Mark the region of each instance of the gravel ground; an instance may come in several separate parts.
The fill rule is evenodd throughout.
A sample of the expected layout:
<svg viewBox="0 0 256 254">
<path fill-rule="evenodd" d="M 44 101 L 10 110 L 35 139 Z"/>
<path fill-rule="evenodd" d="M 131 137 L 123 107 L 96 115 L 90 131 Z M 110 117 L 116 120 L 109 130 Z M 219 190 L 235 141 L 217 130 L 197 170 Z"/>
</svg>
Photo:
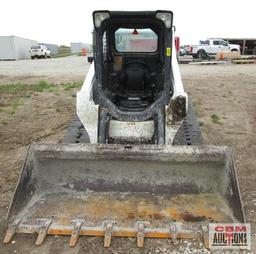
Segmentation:
<svg viewBox="0 0 256 254">
<path fill-rule="evenodd" d="M 64 58 L 33 60 L 29 60 L 10 62 L 0 62 L 0 85 L 20 82 L 32 84 L 42 79 L 55 84 L 54 90 L 33 91 L 31 87 L 24 91 L 18 91 L 14 93 L 2 92 L 0 96 L 0 145 L 0 219 L 4 219 L 28 145 L 32 142 L 61 142 L 65 131 L 75 112 L 75 95 L 78 88 L 65 90 L 60 83 L 80 81 L 84 79 L 89 66 L 84 57 L 73 56 Z M 227 145 L 233 149 L 239 182 L 247 221 L 252 225 L 253 232 L 256 232 L 256 183 L 255 165 L 256 143 L 255 139 L 256 117 L 256 65 L 239 65 L 224 64 L 218 65 L 197 66 L 185 65 L 180 66 L 183 81 L 186 89 L 192 97 L 194 106 L 196 110 L 206 144 Z M 135 239 L 127 238 L 113 239 L 111 247 L 107 249 L 102 248 L 102 238 L 90 237 L 82 237 L 75 248 L 68 248 L 68 237 L 48 237 L 41 247 L 34 246 L 35 236 L 17 235 L 12 243 L 8 245 L 0 244 L 0 254 L 13 253 L 28 254 L 89 253 L 194 253 L 208 253 L 198 241 L 182 241 L 178 246 L 174 246 L 169 239 L 162 240 L 152 239 L 146 239 L 145 246 L 142 250 L 137 248 Z M 22 101 L 17 106 L 14 114 L 10 113 L 9 109 L 15 100 Z M 253 238 L 252 245 L 256 252 L 256 238 Z M 3 227 L 0 227 L 0 238 L 3 238 Z M 212 118 L 213 115 L 217 116 L 217 120 Z"/>
<path fill-rule="evenodd" d="M 89 65 L 87 62 L 87 57 L 71 56 L 66 57 L 47 59 L 24 60 L 14 61 L 0 61 L 0 84 L 24 82 L 28 83 L 32 83 L 35 81 L 47 79 L 47 81 L 55 82 L 59 83 L 64 82 L 75 82 L 81 80 L 83 80 L 88 70 Z"/>
</svg>

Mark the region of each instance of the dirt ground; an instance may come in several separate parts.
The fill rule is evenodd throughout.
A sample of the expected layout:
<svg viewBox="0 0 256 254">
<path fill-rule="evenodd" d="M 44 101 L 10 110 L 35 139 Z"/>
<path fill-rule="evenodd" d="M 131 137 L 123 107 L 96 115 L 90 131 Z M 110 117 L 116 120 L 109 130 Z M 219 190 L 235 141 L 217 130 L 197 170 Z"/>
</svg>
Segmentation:
<svg viewBox="0 0 256 254">
<path fill-rule="evenodd" d="M 66 82 L 78 82 L 83 81 L 89 66 L 83 57 L 68 57 L 67 58 L 29 61 L 0 62 L 0 183 L 0 221 L 2 225 L 7 212 L 8 207 L 28 145 L 33 142 L 61 142 L 66 129 L 75 113 L 75 97 L 78 86 L 67 86 Z M 256 177 L 255 168 L 256 142 L 255 138 L 256 120 L 256 64 L 241 65 L 223 64 L 221 65 L 180 65 L 182 77 L 187 92 L 192 96 L 194 106 L 196 110 L 206 144 L 221 145 L 227 145 L 233 149 L 236 166 L 246 218 L 252 226 L 252 231 L 256 234 Z M 68 248 L 69 237 L 48 237 L 43 245 L 39 247 L 34 246 L 36 236 L 16 236 L 11 244 L 7 245 L 0 244 L 0 254 L 13 253 L 48 254 L 71 253 L 178 253 L 193 253 L 194 245 L 185 241 L 178 249 L 173 247 L 170 240 L 146 240 L 144 250 L 138 250 L 135 239 L 114 239 L 110 249 L 102 249 L 102 238 L 83 237 L 74 249 Z M 27 84 L 23 89 L 1 89 L 6 84 L 19 83 Z M 52 85 L 40 89 L 33 89 L 34 84 L 40 80 L 44 80 Z M 3 225 L 0 229 L 0 239 L 4 239 Z M 254 236 L 253 248 L 256 252 L 255 240 Z"/>
</svg>

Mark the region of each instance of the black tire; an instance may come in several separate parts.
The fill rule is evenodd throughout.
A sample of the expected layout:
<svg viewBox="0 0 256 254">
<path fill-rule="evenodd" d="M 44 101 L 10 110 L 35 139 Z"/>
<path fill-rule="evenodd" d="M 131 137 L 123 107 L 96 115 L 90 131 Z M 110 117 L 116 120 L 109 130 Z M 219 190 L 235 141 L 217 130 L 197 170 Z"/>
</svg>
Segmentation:
<svg viewBox="0 0 256 254">
<path fill-rule="evenodd" d="M 80 120 L 77 114 L 71 122 L 69 126 L 63 139 L 63 143 L 67 143 L 65 144 L 72 143 L 90 143 L 90 139 L 88 134 Z"/>
<path fill-rule="evenodd" d="M 36 58 L 33 56 L 31 56 L 32 61 L 34 59 Z"/>
<path fill-rule="evenodd" d="M 193 145 L 197 146 L 203 144 L 203 139 L 200 127 L 196 117 L 195 111 L 194 111 L 192 103 L 191 98 L 189 98 L 188 103 L 188 108 L 187 115 L 184 120 L 182 124 L 178 130 L 174 138 L 173 144 L 176 145 Z"/>
<path fill-rule="evenodd" d="M 197 52 L 197 58 L 202 59 L 206 59 L 208 56 L 205 50 L 201 49 Z"/>
<path fill-rule="evenodd" d="M 238 52 L 238 50 L 236 49 L 232 49 L 231 52 L 235 52 L 234 51 Z"/>
</svg>

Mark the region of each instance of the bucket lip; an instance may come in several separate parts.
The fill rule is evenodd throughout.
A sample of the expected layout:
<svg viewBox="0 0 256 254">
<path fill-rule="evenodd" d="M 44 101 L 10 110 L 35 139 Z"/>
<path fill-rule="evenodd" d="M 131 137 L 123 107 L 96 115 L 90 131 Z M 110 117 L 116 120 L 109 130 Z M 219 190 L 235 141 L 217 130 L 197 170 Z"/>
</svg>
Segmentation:
<svg viewBox="0 0 256 254">
<path fill-rule="evenodd" d="M 219 146 L 215 145 L 169 145 L 146 144 L 108 144 L 88 143 L 42 143 L 38 142 L 40 143 L 34 143 L 30 144 L 30 147 L 38 147 L 42 148 L 47 146 L 48 147 L 61 147 L 59 148 L 66 147 L 70 147 L 70 148 L 74 147 L 78 148 L 89 147 L 95 147 L 99 149 L 115 149 L 122 148 L 129 149 L 136 148 L 147 149 L 158 150 L 169 149 L 173 148 L 174 150 L 180 148 L 185 148 L 189 150 L 198 148 L 200 150 L 210 149 L 214 149 L 231 150 L 231 148 L 227 146 L 223 145 Z"/>
<path fill-rule="evenodd" d="M 130 160 L 149 161 L 186 163 L 207 162 L 215 162 L 224 165 L 229 165 L 227 164 L 232 156 L 232 152 L 230 148 L 223 146 L 184 146 L 162 145 L 135 145 L 97 144 L 41 144 L 38 143 L 30 145 L 30 151 L 31 155 L 30 159 L 42 160 L 47 159 L 79 160 L 96 160 L 100 159 L 105 160 Z"/>
<path fill-rule="evenodd" d="M 41 152 L 43 153 L 48 151 L 54 153 L 57 157 L 58 153 L 74 153 L 95 154 L 100 155 L 104 154 L 121 155 L 137 155 L 156 154 L 160 157 L 166 155 L 208 155 L 223 156 L 228 157 L 232 156 L 232 149 L 226 146 L 215 146 L 211 145 L 195 146 L 191 146 L 183 145 L 185 146 L 163 145 L 134 145 L 112 144 L 86 144 L 88 143 L 70 144 L 35 143 L 30 146 L 29 150 L 33 152 Z"/>
</svg>

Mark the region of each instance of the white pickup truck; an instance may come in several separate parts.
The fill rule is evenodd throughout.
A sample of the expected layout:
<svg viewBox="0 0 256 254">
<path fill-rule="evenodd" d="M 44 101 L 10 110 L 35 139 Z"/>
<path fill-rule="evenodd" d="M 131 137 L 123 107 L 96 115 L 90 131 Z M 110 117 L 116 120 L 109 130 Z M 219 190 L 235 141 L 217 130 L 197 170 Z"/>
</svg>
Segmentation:
<svg viewBox="0 0 256 254">
<path fill-rule="evenodd" d="M 211 39 L 213 38 L 202 41 L 201 40 L 199 45 L 195 45 L 189 46 L 189 48 L 187 50 L 188 54 L 193 56 L 195 58 L 205 58 L 210 55 L 216 55 L 218 52 L 223 51 L 240 51 L 240 46 L 235 44 L 230 44 L 224 40 L 222 39 Z"/>
</svg>

